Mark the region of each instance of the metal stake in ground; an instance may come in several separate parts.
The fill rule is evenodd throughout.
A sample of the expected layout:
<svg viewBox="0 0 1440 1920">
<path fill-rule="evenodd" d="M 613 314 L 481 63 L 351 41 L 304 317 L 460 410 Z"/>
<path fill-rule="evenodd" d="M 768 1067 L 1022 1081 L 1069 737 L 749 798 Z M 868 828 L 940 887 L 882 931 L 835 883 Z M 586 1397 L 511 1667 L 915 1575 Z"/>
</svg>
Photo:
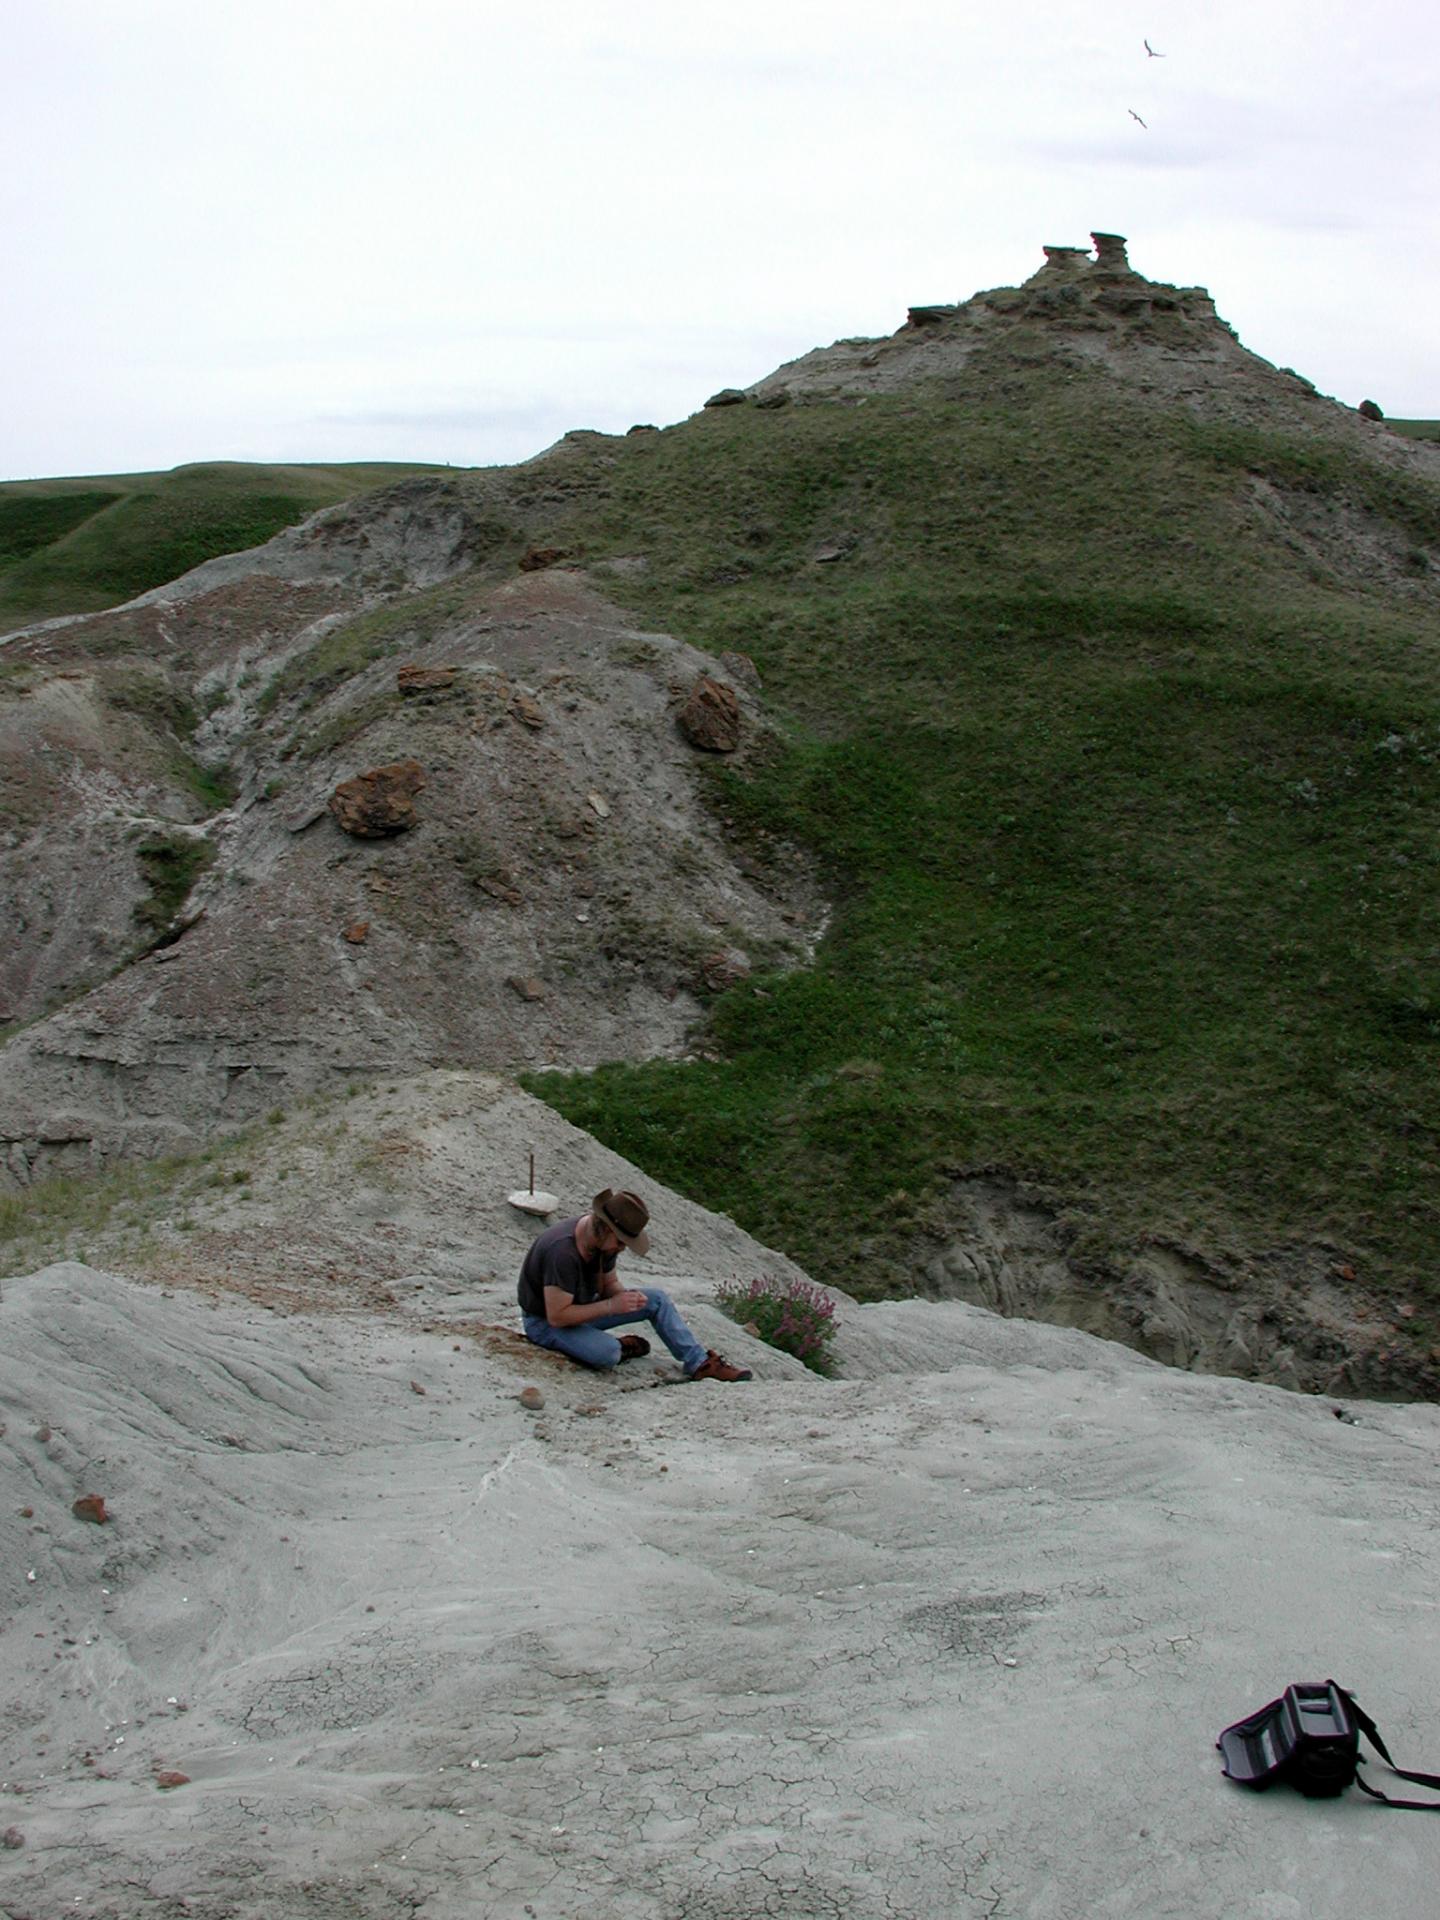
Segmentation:
<svg viewBox="0 0 1440 1920">
<path fill-rule="evenodd" d="M 529 1188 L 512 1192 L 507 1197 L 509 1204 L 523 1212 L 542 1217 L 546 1217 L 555 1211 L 559 1204 L 557 1196 L 535 1189 L 535 1158 L 533 1148 L 529 1154 Z"/>
</svg>

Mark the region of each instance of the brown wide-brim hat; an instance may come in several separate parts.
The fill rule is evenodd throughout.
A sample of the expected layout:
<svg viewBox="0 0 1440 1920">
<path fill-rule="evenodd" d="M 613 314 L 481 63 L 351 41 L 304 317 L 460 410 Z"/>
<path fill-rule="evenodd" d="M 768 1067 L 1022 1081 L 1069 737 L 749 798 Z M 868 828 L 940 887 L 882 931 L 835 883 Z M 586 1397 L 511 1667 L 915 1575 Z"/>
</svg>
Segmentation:
<svg viewBox="0 0 1440 1920">
<path fill-rule="evenodd" d="M 613 1191 L 607 1187 L 592 1200 L 592 1214 L 612 1229 L 627 1249 L 641 1255 L 647 1254 L 651 1243 L 646 1228 L 649 1218 L 648 1208 L 638 1195 L 628 1190 Z"/>
</svg>

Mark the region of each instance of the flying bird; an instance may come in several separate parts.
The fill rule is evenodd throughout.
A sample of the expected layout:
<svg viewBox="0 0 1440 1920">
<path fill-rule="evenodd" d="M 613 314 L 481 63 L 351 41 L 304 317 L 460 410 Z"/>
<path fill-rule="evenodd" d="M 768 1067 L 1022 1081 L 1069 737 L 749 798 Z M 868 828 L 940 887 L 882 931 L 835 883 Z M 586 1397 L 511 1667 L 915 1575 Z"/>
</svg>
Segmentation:
<svg viewBox="0 0 1440 1920">
<path fill-rule="evenodd" d="M 1143 43 L 1148 56 L 1152 58 L 1161 58 L 1168 57 L 1163 54 L 1157 53 L 1151 46 L 1146 38 Z"/>
<path fill-rule="evenodd" d="M 1132 109 L 1126 109 L 1130 117 L 1148 131 L 1148 126 L 1141 116 Z"/>
</svg>

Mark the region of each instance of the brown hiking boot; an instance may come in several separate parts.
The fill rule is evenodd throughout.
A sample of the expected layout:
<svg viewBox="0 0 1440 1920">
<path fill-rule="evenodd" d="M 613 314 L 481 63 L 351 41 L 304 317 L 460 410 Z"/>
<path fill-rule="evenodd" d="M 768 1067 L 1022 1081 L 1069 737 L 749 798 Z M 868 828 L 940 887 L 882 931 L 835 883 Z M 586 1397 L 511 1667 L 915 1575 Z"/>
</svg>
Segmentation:
<svg viewBox="0 0 1440 1920">
<path fill-rule="evenodd" d="M 620 1363 L 643 1357 L 651 1351 L 650 1342 L 642 1336 L 627 1334 L 619 1337 L 620 1353 Z"/>
<path fill-rule="evenodd" d="M 705 1361 L 687 1376 L 691 1380 L 713 1380 L 729 1382 L 750 1380 L 753 1376 L 750 1370 L 735 1367 L 714 1350 L 708 1350 Z"/>
</svg>

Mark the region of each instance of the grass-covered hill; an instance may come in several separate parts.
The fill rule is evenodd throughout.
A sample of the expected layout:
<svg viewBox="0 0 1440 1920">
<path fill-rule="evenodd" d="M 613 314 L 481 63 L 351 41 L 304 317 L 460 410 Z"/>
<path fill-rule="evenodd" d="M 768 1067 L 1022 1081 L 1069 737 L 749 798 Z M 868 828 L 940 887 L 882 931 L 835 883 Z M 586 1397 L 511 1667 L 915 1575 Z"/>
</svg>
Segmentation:
<svg viewBox="0 0 1440 1920">
<path fill-rule="evenodd" d="M 1416 427 L 1364 420 L 1243 350 L 1200 290 L 1161 287 L 1106 262 L 1061 262 L 957 309 L 919 309 L 892 340 L 838 342 L 667 431 L 574 435 L 526 466 L 450 477 L 443 511 L 468 518 L 471 571 L 339 622 L 285 653 L 235 729 L 257 783 L 265 728 L 308 726 L 307 686 L 325 714 L 391 697 L 375 678 L 388 658 L 486 642 L 484 599 L 544 547 L 655 628 L 708 651 L 750 655 L 781 735 L 738 767 L 705 763 L 713 804 L 748 872 L 787 866 L 797 845 L 824 870 L 834 911 L 812 967 L 755 972 L 713 997 L 692 1057 L 533 1076 L 529 1085 L 658 1179 L 729 1215 L 824 1278 L 866 1296 L 943 1285 L 947 1253 L 966 1239 L 974 1183 L 990 1182 L 1042 1216 L 1071 1269 L 1103 1292 L 1149 1259 L 1152 1303 L 1170 1275 L 1213 1300 L 1217 1327 L 1247 1288 L 1301 1289 L 1313 1320 L 1333 1300 L 1374 1317 L 1365 1386 L 1440 1393 L 1440 457 Z M 405 724 L 394 720 L 386 754 L 406 752 Z"/>
<path fill-rule="evenodd" d="M 316 510 L 411 475 L 437 469 L 405 464 L 278 465 L 224 462 L 187 465 L 168 472 L 17 481 L 0 484 L 0 631 L 56 616 L 88 612 L 115 605 L 173 579 L 209 558 L 255 546 Z"/>
<path fill-rule="evenodd" d="M 1440 1348 L 1440 463 L 1423 470 L 1296 381 L 1238 352 L 1201 411 L 1071 350 L 1044 316 L 1020 317 L 949 374 L 779 407 L 713 407 L 672 432 L 590 452 L 593 488 L 552 531 L 588 561 L 630 556 L 622 590 L 647 617 L 709 648 L 748 651 L 795 738 L 758 781 L 717 780 L 717 799 L 740 833 L 801 837 L 828 863 L 837 914 L 814 970 L 746 984 L 715 1007 L 708 1062 L 652 1064 L 536 1083 L 572 1118 L 850 1288 L 906 1289 L 948 1227 L 955 1176 L 1000 1168 L 1061 1205 L 1074 1256 L 1103 1265 L 1148 1240 L 1197 1253 L 1215 1276 L 1293 1264 L 1405 1295 L 1404 1341 Z"/>
</svg>

